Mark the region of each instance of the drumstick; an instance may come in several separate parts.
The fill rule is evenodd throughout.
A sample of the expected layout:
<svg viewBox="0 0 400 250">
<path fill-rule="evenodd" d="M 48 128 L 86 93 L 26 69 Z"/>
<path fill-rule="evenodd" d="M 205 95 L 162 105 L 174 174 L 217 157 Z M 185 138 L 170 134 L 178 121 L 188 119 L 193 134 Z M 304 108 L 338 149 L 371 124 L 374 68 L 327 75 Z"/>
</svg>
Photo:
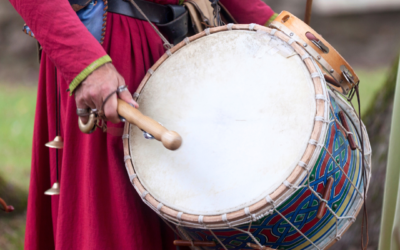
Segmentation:
<svg viewBox="0 0 400 250">
<path fill-rule="evenodd" d="M 135 125 L 139 128 L 145 131 L 153 136 L 156 140 L 161 141 L 166 148 L 172 150 L 176 150 L 181 146 L 182 142 L 182 138 L 177 132 L 168 130 L 156 121 L 144 115 L 137 109 L 133 107 L 126 102 L 118 98 L 118 105 L 117 110 L 118 114 L 125 118 L 128 122 Z"/>
<path fill-rule="evenodd" d="M 304 22 L 308 25 L 310 25 L 312 10 L 312 8 L 313 0 L 307 0 L 305 15 L 305 20 Z"/>
</svg>

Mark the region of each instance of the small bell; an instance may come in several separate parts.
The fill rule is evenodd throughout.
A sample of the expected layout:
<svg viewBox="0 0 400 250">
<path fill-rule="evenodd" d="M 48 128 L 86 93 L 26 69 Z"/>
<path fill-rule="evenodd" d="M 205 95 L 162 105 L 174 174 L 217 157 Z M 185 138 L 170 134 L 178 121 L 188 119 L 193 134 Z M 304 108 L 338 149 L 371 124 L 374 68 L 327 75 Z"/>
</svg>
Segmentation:
<svg viewBox="0 0 400 250">
<path fill-rule="evenodd" d="M 46 195 L 59 195 L 60 193 L 60 186 L 58 181 L 54 183 L 53 186 L 44 193 Z"/>
<path fill-rule="evenodd" d="M 45 144 L 45 146 L 50 147 L 48 148 L 62 149 L 63 147 L 63 140 L 61 136 L 56 136 L 53 141 L 51 141 Z"/>
</svg>

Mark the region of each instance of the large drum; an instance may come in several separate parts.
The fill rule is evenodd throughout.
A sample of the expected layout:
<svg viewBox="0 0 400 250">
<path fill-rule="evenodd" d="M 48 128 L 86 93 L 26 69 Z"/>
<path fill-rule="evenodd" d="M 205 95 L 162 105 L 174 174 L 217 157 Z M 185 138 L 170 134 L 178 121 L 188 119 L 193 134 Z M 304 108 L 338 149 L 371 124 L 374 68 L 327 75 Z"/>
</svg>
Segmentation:
<svg viewBox="0 0 400 250">
<path fill-rule="evenodd" d="M 182 147 L 176 151 L 168 151 L 157 141 L 144 139 L 149 136 L 135 126 L 126 124 L 123 138 L 126 167 L 132 183 L 144 202 L 163 218 L 180 237 L 196 249 L 308 249 L 326 249 L 336 242 L 355 220 L 362 206 L 366 188 L 364 186 L 370 178 L 370 161 L 371 150 L 366 131 L 353 109 L 342 96 L 328 86 L 320 69 L 308 52 L 292 38 L 278 30 L 256 25 L 230 25 L 209 29 L 185 40 L 168 51 L 149 71 L 135 95 L 142 111 L 167 127 L 180 133 L 183 139 Z M 364 143 L 365 163 L 361 164 L 361 137 Z"/>
</svg>

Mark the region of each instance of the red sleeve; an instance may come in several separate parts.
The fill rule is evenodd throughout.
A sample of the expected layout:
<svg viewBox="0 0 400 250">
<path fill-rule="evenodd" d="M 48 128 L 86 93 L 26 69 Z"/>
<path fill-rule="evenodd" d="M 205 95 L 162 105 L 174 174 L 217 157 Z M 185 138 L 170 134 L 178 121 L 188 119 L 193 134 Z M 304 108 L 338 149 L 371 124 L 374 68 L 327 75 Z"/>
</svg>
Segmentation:
<svg viewBox="0 0 400 250">
<path fill-rule="evenodd" d="M 260 0 L 219 0 L 228 10 L 236 20 L 239 23 L 244 24 L 255 23 L 261 25 L 265 25 L 272 16 L 274 12 L 269 6 Z"/>
<path fill-rule="evenodd" d="M 62 74 L 66 81 L 69 83 L 82 71 L 92 63 L 101 57 L 107 54 L 101 45 L 91 34 L 79 19 L 67 0 L 10 0 L 11 3 L 33 32 L 36 38 L 43 48 L 46 54 Z"/>
</svg>

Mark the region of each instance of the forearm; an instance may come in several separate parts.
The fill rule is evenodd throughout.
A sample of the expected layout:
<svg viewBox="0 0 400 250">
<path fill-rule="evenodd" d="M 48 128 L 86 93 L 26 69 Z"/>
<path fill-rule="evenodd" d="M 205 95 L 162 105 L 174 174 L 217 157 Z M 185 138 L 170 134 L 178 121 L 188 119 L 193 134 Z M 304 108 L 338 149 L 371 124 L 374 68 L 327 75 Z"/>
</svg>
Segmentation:
<svg viewBox="0 0 400 250">
<path fill-rule="evenodd" d="M 65 80 L 70 83 L 85 70 L 90 69 L 89 64 L 93 68 L 97 66 L 95 62 L 101 58 L 103 59 L 107 54 L 99 43 L 90 33 L 81 22 L 67 0 L 52 1 L 48 0 L 10 0 L 11 3 L 19 13 L 33 32 L 46 54 L 62 74 Z"/>
</svg>

